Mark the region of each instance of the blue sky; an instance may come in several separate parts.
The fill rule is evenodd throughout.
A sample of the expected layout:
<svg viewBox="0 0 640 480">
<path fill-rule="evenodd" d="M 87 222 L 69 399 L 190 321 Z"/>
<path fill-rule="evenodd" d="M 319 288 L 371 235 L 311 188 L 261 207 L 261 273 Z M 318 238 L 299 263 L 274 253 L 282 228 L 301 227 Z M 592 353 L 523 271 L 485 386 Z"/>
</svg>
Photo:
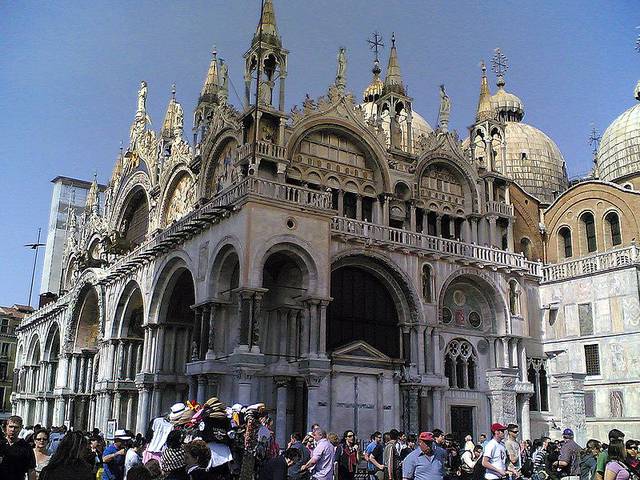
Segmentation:
<svg viewBox="0 0 640 480">
<path fill-rule="evenodd" d="M 190 124 L 189 112 L 193 110 L 209 62 L 212 44 L 229 65 L 232 84 L 242 94 L 242 58 L 255 30 L 260 7 L 258 0 L 216 1 L 0 2 L 0 116 L 2 181 L 0 191 L 0 306 L 27 301 L 33 253 L 21 245 L 34 241 L 38 226 L 46 230 L 51 192 L 50 180 L 59 175 L 90 179 L 95 170 L 101 183 L 108 180 L 121 140 L 126 142 L 136 107 L 136 92 L 141 79 L 149 82 L 148 107 L 155 128 L 159 127 L 170 96 L 171 84 L 177 83 L 177 97 L 185 109 L 185 128 Z M 592 122 L 602 132 L 615 117 L 635 103 L 632 92 L 640 73 L 640 55 L 634 49 L 638 20 L 636 1 L 524 1 L 275 0 L 278 25 L 285 47 L 290 50 L 286 109 L 300 103 L 306 93 L 319 97 L 334 79 L 337 48 L 345 45 L 348 57 L 348 88 L 359 97 L 371 78 L 372 56 L 365 40 L 377 29 L 389 46 L 391 33 L 395 31 L 402 72 L 417 111 L 434 126 L 438 108 L 438 85 L 444 83 L 452 102 L 451 126 L 463 137 L 474 116 L 479 87 L 479 60 L 489 61 L 494 47 L 500 47 L 510 60 L 506 89 L 522 98 L 526 111 L 524 121 L 543 130 L 557 143 L 566 160 L 570 177 L 590 170 L 592 152 L 587 142 Z M 383 72 L 389 51 L 386 46 L 382 53 Z M 240 104 L 232 89 L 231 101 Z M 39 291 L 39 274 L 34 290 Z"/>
</svg>

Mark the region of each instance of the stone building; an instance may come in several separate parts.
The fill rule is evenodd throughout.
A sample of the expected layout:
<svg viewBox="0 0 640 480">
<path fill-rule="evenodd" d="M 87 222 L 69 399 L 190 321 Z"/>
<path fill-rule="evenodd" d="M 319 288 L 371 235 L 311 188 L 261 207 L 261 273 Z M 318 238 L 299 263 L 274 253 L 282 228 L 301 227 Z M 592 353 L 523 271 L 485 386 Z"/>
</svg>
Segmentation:
<svg viewBox="0 0 640 480">
<path fill-rule="evenodd" d="M 0 419 L 9 416 L 12 410 L 11 399 L 11 395 L 14 385 L 14 369 L 16 357 L 16 349 L 17 341 L 16 330 L 22 319 L 33 312 L 33 308 L 25 305 L 14 304 L 10 307 L 0 307 Z"/>
<path fill-rule="evenodd" d="M 183 109 L 173 93 L 160 132 L 148 129 L 147 82 L 141 82 L 129 146 L 117 159 L 101 207 L 96 180 L 90 188 L 84 210 L 70 219 L 63 260 L 65 294 L 24 320 L 18 332 L 18 391 L 12 395 L 14 410 L 30 423 L 59 424 L 68 419 L 76 428 L 105 427 L 108 418 L 139 431 L 176 401 L 216 395 L 228 403 L 264 401 L 272 411 L 281 445 L 288 433 L 318 422 L 335 431 L 353 427 L 361 435 L 398 426 L 407 431 L 438 427 L 459 435 L 485 433 L 492 420 L 519 423 L 525 439 L 566 425 L 577 429 L 580 439 L 613 423 L 605 407 L 609 401 L 631 429 L 640 411 L 629 391 L 637 386 L 637 377 L 602 368 L 597 378 L 583 360 L 594 361 L 592 344 L 622 344 L 636 325 L 620 318 L 637 307 L 634 200 L 638 194 L 607 179 L 568 187 L 564 158 L 555 144 L 545 133 L 523 122 L 523 101 L 505 90 L 505 75 L 498 75 L 498 91 L 492 96 L 485 70 L 481 72 L 478 105 L 465 141 L 448 128 L 450 103 L 443 86 L 436 129 L 414 110 L 401 75 L 399 48 L 394 37 L 384 77 L 377 61 L 361 101 L 346 91 L 346 53 L 340 49 L 336 73 L 325 94 L 284 112 L 289 53 L 277 29 L 273 3 L 268 1 L 245 56 L 245 105 L 241 112 L 229 103 L 227 66 L 213 55 L 193 117 L 193 144 L 185 139 Z M 630 373 L 635 353 L 623 344 L 620 367 Z M 588 302 L 592 307 L 593 330 L 579 330 Z"/>
</svg>

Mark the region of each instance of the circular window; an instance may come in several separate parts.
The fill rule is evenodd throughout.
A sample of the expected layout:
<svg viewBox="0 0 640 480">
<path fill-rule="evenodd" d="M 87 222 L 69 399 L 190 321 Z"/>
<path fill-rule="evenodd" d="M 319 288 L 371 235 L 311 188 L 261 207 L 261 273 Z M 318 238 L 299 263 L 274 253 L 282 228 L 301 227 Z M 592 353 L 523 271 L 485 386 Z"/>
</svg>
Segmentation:
<svg viewBox="0 0 640 480">
<path fill-rule="evenodd" d="M 470 325 L 475 328 L 479 328 L 482 324 L 482 320 L 479 314 L 480 313 L 478 313 L 474 311 L 469 314 L 468 320 Z"/>
<path fill-rule="evenodd" d="M 288 218 L 286 221 L 286 225 L 288 229 L 292 230 L 296 228 L 297 225 L 295 219 L 293 218 Z"/>
<path fill-rule="evenodd" d="M 455 290 L 453 296 L 454 303 L 458 306 L 463 306 L 466 302 L 466 296 L 463 291 L 459 290 Z"/>
<path fill-rule="evenodd" d="M 450 309 L 446 307 L 443 308 L 442 317 L 442 322 L 445 324 L 450 324 L 452 320 L 452 313 Z"/>
</svg>

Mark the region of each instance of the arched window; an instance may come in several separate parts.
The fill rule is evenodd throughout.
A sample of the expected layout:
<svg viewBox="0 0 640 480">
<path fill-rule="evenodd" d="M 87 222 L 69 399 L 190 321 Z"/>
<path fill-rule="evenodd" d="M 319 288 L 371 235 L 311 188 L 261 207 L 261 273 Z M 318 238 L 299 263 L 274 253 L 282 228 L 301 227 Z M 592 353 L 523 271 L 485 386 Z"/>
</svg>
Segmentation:
<svg viewBox="0 0 640 480">
<path fill-rule="evenodd" d="M 433 303 L 432 290 L 432 281 L 433 281 L 431 264 L 425 263 L 422 268 L 422 292 L 423 298 L 426 303 Z"/>
<path fill-rule="evenodd" d="M 543 359 L 535 358 L 527 358 L 528 370 L 527 369 L 528 381 L 533 384 L 534 390 L 534 394 L 530 397 L 529 401 L 530 411 L 549 411 L 548 398 L 548 381 L 545 366 L 545 362 Z"/>
<path fill-rule="evenodd" d="M 465 340 L 459 339 L 450 341 L 445 354 L 444 364 L 445 368 L 445 375 L 448 379 L 449 387 L 463 389 L 476 389 L 476 370 L 477 360 L 471 344 Z"/>
<path fill-rule="evenodd" d="M 525 237 L 523 237 L 520 241 L 520 250 L 528 260 L 531 260 L 532 254 L 532 244 L 530 239 Z"/>
<path fill-rule="evenodd" d="M 572 243 L 571 232 L 568 227 L 564 227 L 559 230 L 560 247 L 560 251 L 564 258 L 571 258 L 573 254 L 572 253 Z"/>
<path fill-rule="evenodd" d="M 587 249 L 588 253 L 596 252 L 597 248 L 596 235 L 595 224 L 595 220 L 593 214 L 589 212 L 585 212 L 581 217 L 581 222 L 582 220 L 585 236 Z"/>
<path fill-rule="evenodd" d="M 619 218 L 617 212 L 609 212 L 605 217 L 606 224 L 607 222 L 608 232 L 610 236 L 612 246 L 620 245 L 622 243 L 620 227 Z"/>
</svg>

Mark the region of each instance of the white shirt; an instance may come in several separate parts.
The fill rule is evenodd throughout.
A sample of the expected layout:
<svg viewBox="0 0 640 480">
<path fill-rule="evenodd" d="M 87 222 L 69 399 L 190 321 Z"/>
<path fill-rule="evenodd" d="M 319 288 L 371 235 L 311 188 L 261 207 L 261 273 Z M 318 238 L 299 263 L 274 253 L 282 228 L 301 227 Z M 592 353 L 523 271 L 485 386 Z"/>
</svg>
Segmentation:
<svg viewBox="0 0 640 480">
<path fill-rule="evenodd" d="M 506 464 L 507 454 L 505 446 L 502 442 L 498 442 L 494 439 L 491 439 L 484 448 L 483 453 L 483 457 L 488 457 L 490 464 L 500 470 L 505 471 L 506 469 Z M 496 472 L 487 468 L 485 474 L 485 479 L 494 480 L 501 478 Z"/>
<path fill-rule="evenodd" d="M 173 428 L 173 425 L 163 417 L 158 417 L 153 421 L 152 428 L 153 432 L 153 436 L 146 449 L 150 452 L 160 452 L 162 451 L 169 433 L 170 433 Z"/>
<path fill-rule="evenodd" d="M 142 460 L 134 448 L 129 448 L 126 453 L 124 467 L 124 473 L 125 479 L 128 472 L 134 465 L 141 464 Z"/>
</svg>

